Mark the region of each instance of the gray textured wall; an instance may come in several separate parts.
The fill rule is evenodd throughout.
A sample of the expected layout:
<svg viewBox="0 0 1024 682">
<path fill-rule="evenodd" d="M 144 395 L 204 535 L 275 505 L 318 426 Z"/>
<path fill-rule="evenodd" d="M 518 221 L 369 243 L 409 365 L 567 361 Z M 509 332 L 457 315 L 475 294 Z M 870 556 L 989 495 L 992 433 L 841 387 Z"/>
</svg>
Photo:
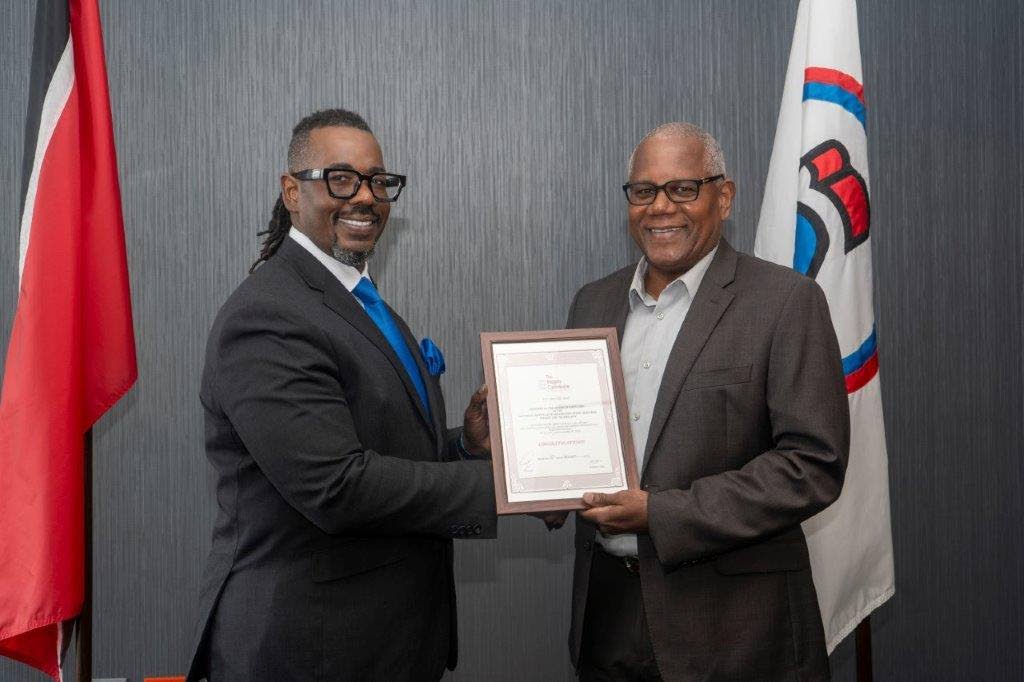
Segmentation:
<svg viewBox="0 0 1024 682">
<path fill-rule="evenodd" d="M 95 674 L 131 678 L 184 671 L 198 578 L 213 515 L 210 473 L 203 457 L 198 384 L 205 335 L 215 312 L 257 253 L 256 230 L 267 220 L 289 127 L 312 108 L 340 104 L 364 113 L 379 134 L 389 165 L 411 177 L 373 267 L 387 297 L 420 335 L 431 335 L 448 354 L 445 384 L 453 419 L 480 377 L 477 331 L 560 326 L 575 287 L 633 259 L 618 188 L 629 149 L 646 130 L 667 119 L 690 119 L 719 135 L 741 192 L 728 235 L 740 249 L 751 249 L 795 14 L 795 1 L 607 2 L 180 2 L 107 0 L 102 7 L 119 155 L 140 362 L 138 386 L 97 428 L 95 528 Z M 1024 678 L 1024 505 L 1022 499 L 1024 282 L 1024 132 L 1024 13 L 1015 1 L 901 3 L 861 0 L 860 17 L 869 113 L 876 289 L 891 478 L 898 594 L 874 617 L 876 672 L 880 680 L 1018 680 Z M 462 655 L 454 680 L 570 680 L 566 651 L 570 534 L 548 534 L 532 519 L 502 520 L 500 540 L 458 545 Z M 6 349 L 16 292 L 17 212 L 33 6 L 21 1 L 0 5 L 0 187 L 0 327 Z M 853 679 L 853 650 L 848 641 L 832 657 L 837 680 Z M 0 680 L 42 680 L 22 666 L 2 661 Z"/>
</svg>

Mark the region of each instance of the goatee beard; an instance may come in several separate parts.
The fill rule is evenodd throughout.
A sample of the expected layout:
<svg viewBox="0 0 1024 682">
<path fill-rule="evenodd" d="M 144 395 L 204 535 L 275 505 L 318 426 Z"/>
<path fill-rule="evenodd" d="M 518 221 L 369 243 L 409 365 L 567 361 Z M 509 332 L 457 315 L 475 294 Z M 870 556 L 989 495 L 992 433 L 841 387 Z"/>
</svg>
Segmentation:
<svg viewBox="0 0 1024 682">
<path fill-rule="evenodd" d="M 373 256 L 375 250 L 372 246 L 369 250 L 363 251 L 355 251 L 342 248 L 335 244 L 331 248 L 332 257 L 341 263 L 355 268 L 359 270 L 362 270 L 367 260 Z"/>
</svg>

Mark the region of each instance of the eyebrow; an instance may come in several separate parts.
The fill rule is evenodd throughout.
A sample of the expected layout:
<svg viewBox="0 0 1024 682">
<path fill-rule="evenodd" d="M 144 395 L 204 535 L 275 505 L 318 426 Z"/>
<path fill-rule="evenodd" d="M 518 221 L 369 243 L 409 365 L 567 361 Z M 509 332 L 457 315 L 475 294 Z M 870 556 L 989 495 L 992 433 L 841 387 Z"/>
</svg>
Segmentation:
<svg viewBox="0 0 1024 682">
<path fill-rule="evenodd" d="M 343 162 L 338 162 L 325 166 L 325 169 L 330 169 L 349 170 L 356 171 L 356 169 L 350 164 Z M 371 175 L 375 173 L 386 172 L 385 168 L 378 166 L 374 166 L 369 168 L 366 174 Z"/>
</svg>

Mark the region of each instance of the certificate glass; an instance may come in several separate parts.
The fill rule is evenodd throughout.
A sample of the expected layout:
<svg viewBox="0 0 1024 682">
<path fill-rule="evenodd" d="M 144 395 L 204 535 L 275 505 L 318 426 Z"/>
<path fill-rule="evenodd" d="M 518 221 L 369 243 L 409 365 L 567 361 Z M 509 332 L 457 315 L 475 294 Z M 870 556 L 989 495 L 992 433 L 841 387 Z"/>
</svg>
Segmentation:
<svg viewBox="0 0 1024 682">
<path fill-rule="evenodd" d="M 627 416 L 622 374 L 615 328 L 531 332 L 481 333 L 484 371 L 488 388 L 487 403 L 498 515 L 577 509 L 584 508 L 580 498 L 587 491 L 610 493 L 638 487 L 637 468 Z"/>
</svg>

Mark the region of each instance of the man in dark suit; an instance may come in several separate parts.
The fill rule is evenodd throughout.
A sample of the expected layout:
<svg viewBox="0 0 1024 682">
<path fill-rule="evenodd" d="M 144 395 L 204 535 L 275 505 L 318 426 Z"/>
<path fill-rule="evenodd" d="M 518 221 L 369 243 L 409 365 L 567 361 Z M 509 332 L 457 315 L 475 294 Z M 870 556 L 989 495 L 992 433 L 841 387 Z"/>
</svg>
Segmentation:
<svg viewBox="0 0 1024 682">
<path fill-rule="evenodd" d="M 494 537 L 497 530 L 490 463 L 471 459 L 488 451 L 480 394 L 470 400 L 464 434 L 446 432 L 445 408 L 438 379 L 444 361 L 429 342 L 422 352 L 404 321 L 381 301 L 365 265 L 406 179 L 386 171 L 379 145 L 362 118 L 344 110 L 320 111 L 300 121 L 293 133 L 279 199 L 258 266 L 223 305 L 210 332 L 200 398 L 205 409 L 207 455 L 217 473 L 218 515 L 200 597 L 201 629 L 188 678 L 213 680 L 436 680 L 456 663 L 456 612 L 452 564 L 452 537 Z"/>
<path fill-rule="evenodd" d="M 578 515 L 570 645 L 572 658 L 584 680 L 820 680 L 830 676 L 822 627 L 801 522 L 833 503 L 841 491 L 848 451 L 849 417 L 840 356 L 825 297 L 815 282 L 789 270 L 737 252 L 720 235 L 735 192 L 716 140 L 690 124 L 667 124 L 650 133 L 634 150 L 626 187 L 630 233 L 644 254 L 640 262 L 581 288 L 571 306 L 569 327 L 616 326 L 619 334 L 633 437 L 641 472 L 641 489 L 611 494 L 588 493 L 584 499 L 589 508 Z"/>
</svg>

